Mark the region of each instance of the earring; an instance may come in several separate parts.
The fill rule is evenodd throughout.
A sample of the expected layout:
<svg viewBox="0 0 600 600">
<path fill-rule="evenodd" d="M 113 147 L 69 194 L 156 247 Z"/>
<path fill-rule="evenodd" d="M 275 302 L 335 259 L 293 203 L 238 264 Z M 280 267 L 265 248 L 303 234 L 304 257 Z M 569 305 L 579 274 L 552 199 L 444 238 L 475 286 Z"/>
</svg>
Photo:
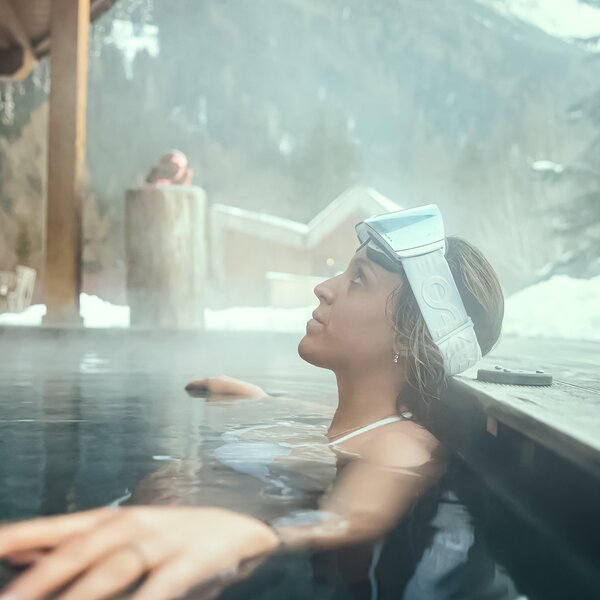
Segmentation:
<svg viewBox="0 0 600 600">
<path fill-rule="evenodd" d="M 393 360 L 394 363 L 397 364 L 399 363 L 399 353 L 396 353 Z"/>
</svg>

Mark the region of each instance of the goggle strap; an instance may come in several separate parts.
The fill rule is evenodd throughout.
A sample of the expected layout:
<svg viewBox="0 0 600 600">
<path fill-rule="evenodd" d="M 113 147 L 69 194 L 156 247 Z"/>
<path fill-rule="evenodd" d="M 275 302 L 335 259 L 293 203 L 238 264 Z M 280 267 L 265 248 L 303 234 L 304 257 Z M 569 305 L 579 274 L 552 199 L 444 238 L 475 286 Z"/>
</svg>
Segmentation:
<svg viewBox="0 0 600 600">
<path fill-rule="evenodd" d="M 436 341 L 436 344 L 442 344 L 454 335 L 458 335 L 463 330 L 473 326 L 472 320 L 468 316 L 467 318 L 468 320 L 457 328 L 442 338 Z"/>
<path fill-rule="evenodd" d="M 481 359 L 481 352 L 471 320 L 466 311 L 442 249 L 430 253 L 414 257 L 402 258 L 402 264 L 430 334 L 443 356 L 446 373 L 452 375 L 459 373 L 476 364 Z"/>
</svg>

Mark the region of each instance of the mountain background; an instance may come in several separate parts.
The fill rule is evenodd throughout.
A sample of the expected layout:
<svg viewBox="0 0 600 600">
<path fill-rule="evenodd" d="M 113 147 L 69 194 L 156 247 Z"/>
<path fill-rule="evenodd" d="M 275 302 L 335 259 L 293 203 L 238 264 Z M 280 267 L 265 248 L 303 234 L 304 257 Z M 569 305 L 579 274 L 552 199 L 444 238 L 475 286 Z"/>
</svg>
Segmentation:
<svg viewBox="0 0 600 600">
<path fill-rule="evenodd" d="M 194 182 L 205 187 L 210 202 L 221 202 L 306 222 L 351 184 L 369 185 L 406 207 L 437 201 L 445 214 L 448 233 L 466 236 L 482 249 L 497 268 L 507 293 L 520 288 L 559 268 L 574 276 L 589 276 L 600 249 L 600 3 L 595 0 L 372 0 L 200 0 L 123 0 L 92 27 L 88 105 L 87 182 L 84 216 L 84 283 L 111 301 L 123 298 L 123 190 L 141 183 L 148 170 L 169 147 L 185 151 L 195 172 Z M 41 267 L 49 66 L 44 60 L 25 82 L 0 84 L 0 269 L 11 269 L 18 263 Z"/>
</svg>

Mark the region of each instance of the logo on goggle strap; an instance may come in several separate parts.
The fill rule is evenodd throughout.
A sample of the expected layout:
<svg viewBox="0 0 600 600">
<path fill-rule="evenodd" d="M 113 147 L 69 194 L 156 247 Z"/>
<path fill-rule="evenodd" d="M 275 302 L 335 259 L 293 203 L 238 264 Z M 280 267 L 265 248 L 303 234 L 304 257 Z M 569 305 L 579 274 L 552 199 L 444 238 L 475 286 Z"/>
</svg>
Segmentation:
<svg viewBox="0 0 600 600">
<path fill-rule="evenodd" d="M 428 324 L 432 335 L 437 341 L 447 335 L 457 328 L 464 320 L 464 315 L 460 308 L 451 302 L 451 288 L 449 282 L 444 278 L 438 275 L 430 275 L 422 284 L 422 296 L 427 305 L 437 311 L 438 322 L 435 324 L 433 332 L 431 329 L 433 324 Z"/>
</svg>

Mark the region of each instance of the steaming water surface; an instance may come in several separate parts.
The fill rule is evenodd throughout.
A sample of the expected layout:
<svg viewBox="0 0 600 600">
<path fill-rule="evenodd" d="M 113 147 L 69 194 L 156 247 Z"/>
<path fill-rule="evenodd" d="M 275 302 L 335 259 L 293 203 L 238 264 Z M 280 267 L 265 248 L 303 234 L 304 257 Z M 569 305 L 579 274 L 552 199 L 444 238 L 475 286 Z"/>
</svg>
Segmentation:
<svg viewBox="0 0 600 600">
<path fill-rule="evenodd" d="M 318 498 L 336 477 L 335 461 L 324 436 L 335 405 L 335 388 L 332 376 L 302 363 L 295 354 L 295 337 L 252 335 L 152 336 L 130 332 L 126 335 L 53 335 L 31 332 L 9 335 L 0 333 L 0 521 L 75 511 L 104 505 L 147 504 L 219 505 L 269 519 L 316 507 Z M 532 554 L 548 550 L 544 540 L 538 540 L 502 509 L 488 515 L 485 530 L 462 501 L 466 497 L 482 497 L 482 486 L 476 481 L 452 468 L 442 485 L 422 501 L 378 549 L 366 580 L 347 580 L 349 559 L 343 552 L 296 559 L 254 578 L 253 583 L 227 591 L 224 597 L 347 598 L 521 598 L 522 581 L 530 598 L 560 598 L 565 590 L 579 589 L 577 598 L 587 598 L 585 584 L 578 588 L 571 575 L 557 581 L 563 562 L 549 561 L 558 568 L 550 582 L 516 565 L 517 584 L 501 564 L 526 543 Z M 223 373 L 248 379 L 275 393 L 278 397 L 256 400 L 189 397 L 183 387 L 190 379 Z M 509 531 L 509 546 L 494 544 L 494 538 L 505 538 Z M 459 501 L 458 489 L 469 491 Z"/>
<path fill-rule="evenodd" d="M 324 438 L 330 412 L 328 407 L 285 398 L 258 400 L 210 400 L 190 397 L 183 391 L 180 379 L 162 375 L 137 376 L 94 374 L 86 372 L 84 377 L 66 375 L 28 382 L 4 383 L 1 390 L 4 401 L 0 407 L 0 477 L 3 483 L 3 492 L 0 498 L 0 514 L 4 520 L 82 509 L 114 502 L 216 504 L 239 508 L 265 518 L 285 513 L 326 487 L 334 475 L 334 462 Z M 300 382 L 291 382 L 297 390 L 303 386 Z M 304 384 L 305 394 L 311 390 L 310 385 Z"/>
</svg>

